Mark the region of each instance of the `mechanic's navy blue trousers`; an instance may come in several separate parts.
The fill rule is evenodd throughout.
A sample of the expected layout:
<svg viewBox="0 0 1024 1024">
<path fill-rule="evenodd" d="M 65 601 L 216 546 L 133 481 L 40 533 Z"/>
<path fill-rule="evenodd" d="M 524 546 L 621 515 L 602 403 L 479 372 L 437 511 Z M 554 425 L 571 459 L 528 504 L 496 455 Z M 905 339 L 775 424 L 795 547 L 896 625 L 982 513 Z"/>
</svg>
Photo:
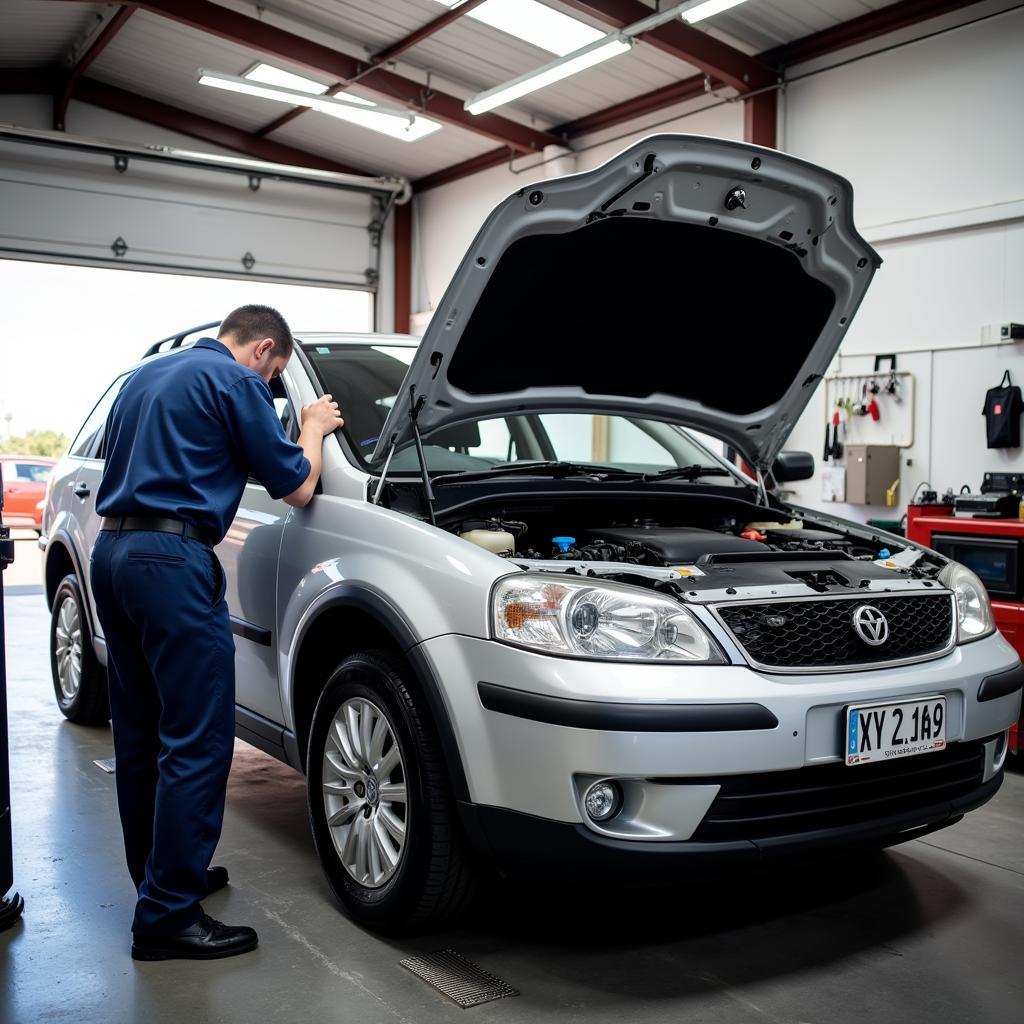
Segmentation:
<svg viewBox="0 0 1024 1024">
<path fill-rule="evenodd" d="M 207 870 L 220 835 L 234 736 L 234 645 L 224 593 L 224 575 L 214 552 L 204 544 L 174 534 L 142 531 L 117 533 L 101 531 L 91 561 L 91 579 L 96 608 L 107 645 L 109 691 L 116 764 L 116 786 L 128 868 L 139 893 L 132 931 L 140 935 L 168 935 L 193 925 L 203 913 L 199 902 L 207 893 Z"/>
</svg>

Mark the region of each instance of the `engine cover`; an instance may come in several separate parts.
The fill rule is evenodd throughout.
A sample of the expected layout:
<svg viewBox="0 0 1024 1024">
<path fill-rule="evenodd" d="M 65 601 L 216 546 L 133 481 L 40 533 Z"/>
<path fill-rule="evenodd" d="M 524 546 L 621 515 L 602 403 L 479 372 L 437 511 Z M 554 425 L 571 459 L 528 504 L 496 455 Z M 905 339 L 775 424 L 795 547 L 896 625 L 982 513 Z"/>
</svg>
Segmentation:
<svg viewBox="0 0 1024 1024">
<path fill-rule="evenodd" d="M 742 553 L 763 552 L 767 549 L 761 543 L 710 530 L 687 527 L 666 527 L 653 525 L 649 526 L 617 526 L 589 529 L 584 532 L 589 544 L 602 540 L 624 545 L 638 544 L 646 551 L 666 564 L 693 563 L 705 555 L 725 553 Z"/>
</svg>

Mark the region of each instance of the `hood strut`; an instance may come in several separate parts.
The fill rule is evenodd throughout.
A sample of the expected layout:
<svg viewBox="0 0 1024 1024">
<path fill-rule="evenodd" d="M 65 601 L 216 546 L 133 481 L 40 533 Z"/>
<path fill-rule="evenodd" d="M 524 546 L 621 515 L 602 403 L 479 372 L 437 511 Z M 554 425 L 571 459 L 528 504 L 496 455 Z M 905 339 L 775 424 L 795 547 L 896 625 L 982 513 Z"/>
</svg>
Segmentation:
<svg viewBox="0 0 1024 1024">
<path fill-rule="evenodd" d="M 759 466 L 755 467 L 757 488 L 757 495 L 756 504 L 768 507 L 769 503 L 764 470 Z"/>
<path fill-rule="evenodd" d="M 426 400 L 422 395 L 417 399 L 415 385 L 410 385 L 409 389 L 410 401 L 409 413 L 412 424 L 412 429 L 424 487 L 424 492 L 431 524 L 436 526 L 434 511 L 434 505 L 435 499 L 426 465 L 422 441 L 417 421 L 419 412 Z"/>
<path fill-rule="evenodd" d="M 420 467 L 428 513 L 432 525 L 436 525 L 434 510 L 435 499 L 425 461 L 425 456 L 417 420 L 419 412 L 426 400 L 422 395 L 417 399 L 415 385 L 410 385 L 409 390 L 410 407 L 409 413 L 418 460 Z M 373 504 L 379 504 L 391 462 L 396 450 L 399 434 L 395 431 L 389 441 L 389 447 L 383 468 L 372 497 Z"/>
</svg>

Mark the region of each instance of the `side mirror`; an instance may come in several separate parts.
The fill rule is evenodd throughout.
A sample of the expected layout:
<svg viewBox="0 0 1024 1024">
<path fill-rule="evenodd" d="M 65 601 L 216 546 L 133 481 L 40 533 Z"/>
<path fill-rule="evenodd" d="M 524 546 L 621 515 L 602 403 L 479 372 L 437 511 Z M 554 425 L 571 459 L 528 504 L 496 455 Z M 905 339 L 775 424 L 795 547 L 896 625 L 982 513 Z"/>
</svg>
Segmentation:
<svg viewBox="0 0 1024 1024">
<path fill-rule="evenodd" d="M 784 451 L 779 454 L 772 465 L 772 475 L 777 483 L 791 482 L 809 479 L 813 477 L 815 468 L 814 458 L 809 452 L 793 451 Z"/>
</svg>

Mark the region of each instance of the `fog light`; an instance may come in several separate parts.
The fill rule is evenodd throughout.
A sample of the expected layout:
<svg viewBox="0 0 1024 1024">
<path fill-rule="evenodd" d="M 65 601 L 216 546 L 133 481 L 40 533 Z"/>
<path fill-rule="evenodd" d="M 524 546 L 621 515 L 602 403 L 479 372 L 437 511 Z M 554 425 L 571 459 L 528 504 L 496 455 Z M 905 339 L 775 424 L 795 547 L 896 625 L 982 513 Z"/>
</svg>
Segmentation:
<svg viewBox="0 0 1024 1024">
<path fill-rule="evenodd" d="M 588 815 L 594 822 L 602 822 L 610 819 L 618 812 L 621 802 L 621 795 L 618 785 L 611 781 L 602 781 L 594 784 L 587 790 L 584 800 L 585 807 Z"/>
<path fill-rule="evenodd" d="M 993 758 L 993 771 L 997 772 L 1002 769 L 1005 763 L 1009 745 L 1009 729 L 998 737 Z"/>
</svg>

